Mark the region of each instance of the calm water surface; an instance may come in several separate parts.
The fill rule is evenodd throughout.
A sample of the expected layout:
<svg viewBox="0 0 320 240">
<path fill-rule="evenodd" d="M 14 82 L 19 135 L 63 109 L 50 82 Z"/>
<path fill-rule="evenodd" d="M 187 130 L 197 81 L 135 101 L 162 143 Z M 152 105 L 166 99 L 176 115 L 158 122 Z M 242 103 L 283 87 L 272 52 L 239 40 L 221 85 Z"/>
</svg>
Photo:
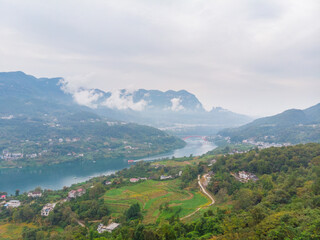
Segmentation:
<svg viewBox="0 0 320 240">
<path fill-rule="evenodd" d="M 129 166 L 126 159 L 119 159 L 111 162 L 95 161 L 97 162 L 87 161 L 79 161 L 35 168 L 10 169 L 0 170 L 0 192 L 4 191 L 12 195 L 17 188 L 22 192 L 31 190 L 39 186 L 43 189 L 50 189 L 54 190 L 63 188 L 65 186 L 69 186 L 73 184 L 85 181 L 93 177 L 111 174 L 119 170 Z M 186 139 L 187 144 L 184 148 L 173 151 L 172 153 L 159 155 L 149 158 L 139 159 L 146 161 L 167 158 L 189 156 L 191 155 L 196 156 L 201 155 L 217 147 L 212 143 L 203 141 L 202 139 Z"/>
</svg>

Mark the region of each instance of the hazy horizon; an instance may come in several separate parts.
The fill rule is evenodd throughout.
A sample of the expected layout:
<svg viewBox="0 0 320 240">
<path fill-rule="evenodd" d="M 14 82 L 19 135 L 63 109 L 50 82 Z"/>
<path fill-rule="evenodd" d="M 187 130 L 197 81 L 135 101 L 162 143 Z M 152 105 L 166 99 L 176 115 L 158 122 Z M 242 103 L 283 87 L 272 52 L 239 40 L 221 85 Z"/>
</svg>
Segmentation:
<svg viewBox="0 0 320 240">
<path fill-rule="evenodd" d="M 320 2 L 314 0 L 302 1 L 293 0 L 274 1 L 244 1 L 228 0 L 211 2 L 205 1 L 146 1 L 142 0 L 106 1 L 67 1 L 50 3 L 41 1 L 18 1 L 0 0 L 0 71 L 21 71 L 37 77 L 63 77 L 74 87 L 98 88 L 107 91 L 126 88 L 133 89 L 179 90 L 184 89 L 194 94 L 203 104 L 205 108 L 220 107 L 239 113 L 257 117 L 273 115 L 292 108 L 302 109 L 307 108 L 320 102 L 320 43 Z"/>
</svg>

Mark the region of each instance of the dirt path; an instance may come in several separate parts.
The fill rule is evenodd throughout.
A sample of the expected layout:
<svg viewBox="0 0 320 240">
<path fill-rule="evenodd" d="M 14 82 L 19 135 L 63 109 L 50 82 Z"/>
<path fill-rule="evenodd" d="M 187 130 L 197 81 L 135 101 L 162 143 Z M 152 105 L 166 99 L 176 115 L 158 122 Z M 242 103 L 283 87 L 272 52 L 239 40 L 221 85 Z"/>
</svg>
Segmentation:
<svg viewBox="0 0 320 240">
<path fill-rule="evenodd" d="M 211 204 L 209 206 L 213 205 L 215 202 L 215 201 L 211 194 L 209 194 L 205 188 L 203 186 L 200 180 L 200 175 L 198 175 L 198 183 L 203 193 L 207 195 L 211 200 Z"/>
<path fill-rule="evenodd" d="M 200 175 L 198 175 L 198 185 L 199 185 L 202 192 L 210 198 L 211 202 L 209 206 L 213 205 L 215 202 L 214 198 L 211 196 L 203 186 L 201 182 Z M 198 212 L 202 207 L 200 207 L 195 210 L 195 211 L 188 215 L 180 219 L 183 220 L 190 217 L 191 216 Z"/>
<path fill-rule="evenodd" d="M 82 227 L 85 227 L 86 229 L 86 227 L 80 220 L 76 220 L 78 224 Z"/>
</svg>

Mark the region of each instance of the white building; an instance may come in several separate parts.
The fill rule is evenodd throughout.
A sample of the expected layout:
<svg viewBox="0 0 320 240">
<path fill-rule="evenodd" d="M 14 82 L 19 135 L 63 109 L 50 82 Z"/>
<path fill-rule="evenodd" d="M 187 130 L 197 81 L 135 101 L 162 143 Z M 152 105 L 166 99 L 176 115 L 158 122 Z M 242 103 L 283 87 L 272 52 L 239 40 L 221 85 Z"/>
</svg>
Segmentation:
<svg viewBox="0 0 320 240">
<path fill-rule="evenodd" d="M 11 200 L 4 205 L 6 208 L 15 208 L 20 206 L 21 204 L 19 200 Z"/>
<path fill-rule="evenodd" d="M 77 190 L 71 190 L 68 194 L 68 198 L 74 198 L 82 196 L 84 194 L 85 194 L 86 191 L 83 189 L 81 188 Z"/>
<path fill-rule="evenodd" d="M 57 203 L 50 203 L 46 204 L 42 209 L 41 212 L 41 216 L 48 216 L 49 214 L 54 208 L 56 204 Z"/>
<path fill-rule="evenodd" d="M 42 197 L 42 193 L 40 192 L 29 192 L 28 194 L 28 198 L 29 197 L 35 198 Z"/>
<path fill-rule="evenodd" d="M 100 234 L 106 231 L 110 232 L 110 233 L 120 225 L 119 223 L 112 223 L 107 226 L 102 225 L 104 224 L 99 224 L 98 228 L 97 229 L 97 230 Z"/>
<path fill-rule="evenodd" d="M 165 180 L 170 179 L 173 177 L 171 175 L 167 176 L 161 175 L 160 178 L 160 180 Z"/>
<path fill-rule="evenodd" d="M 246 180 L 249 178 L 249 174 L 244 171 L 240 171 L 239 173 L 239 177 Z"/>
</svg>

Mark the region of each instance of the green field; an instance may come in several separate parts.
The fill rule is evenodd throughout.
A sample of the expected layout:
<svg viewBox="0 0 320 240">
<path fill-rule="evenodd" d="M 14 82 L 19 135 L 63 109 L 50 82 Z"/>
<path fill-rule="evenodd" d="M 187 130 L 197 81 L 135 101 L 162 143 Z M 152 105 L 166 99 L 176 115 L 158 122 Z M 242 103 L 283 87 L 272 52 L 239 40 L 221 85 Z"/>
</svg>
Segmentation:
<svg viewBox="0 0 320 240">
<path fill-rule="evenodd" d="M 19 223 L 3 223 L 5 224 L 0 224 L 0 239 L 3 240 L 16 240 L 21 239 L 21 234 L 24 227 L 34 228 L 35 227 L 33 224 Z"/>
<path fill-rule="evenodd" d="M 157 181 L 149 180 L 131 186 L 127 186 L 107 191 L 104 197 L 105 201 L 111 206 L 112 215 L 117 216 L 125 211 L 132 204 L 138 202 L 140 203 L 144 217 L 144 223 L 150 223 L 154 222 L 159 218 L 167 218 L 177 212 L 178 212 L 180 217 L 186 216 L 194 211 L 199 207 L 207 204 L 209 201 L 202 193 L 185 190 L 181 190 L 179 187 L 179 179 L 174 180 L 164 181 Z M 169 202 L 169 211 L 159 211 L 160 205 Z"/>
</svg>

